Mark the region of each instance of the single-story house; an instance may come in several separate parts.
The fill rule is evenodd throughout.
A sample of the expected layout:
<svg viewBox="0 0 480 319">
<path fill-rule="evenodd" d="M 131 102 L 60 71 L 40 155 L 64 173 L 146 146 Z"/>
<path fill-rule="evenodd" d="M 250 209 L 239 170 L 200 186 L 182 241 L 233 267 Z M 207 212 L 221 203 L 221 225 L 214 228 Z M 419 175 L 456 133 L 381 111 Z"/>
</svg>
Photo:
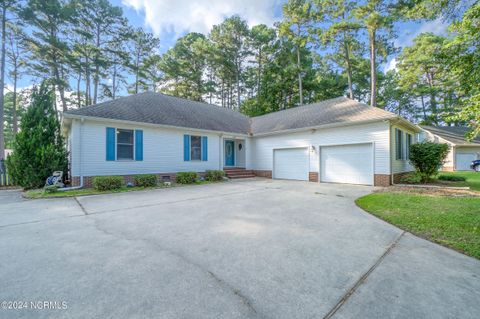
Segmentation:
<svg viewBox="0 0 480 319">
<path fill-rule="evenodd" d="M 421 134 L 424 139 L 438 143 L 444 143 L 448 144 L 450 148 L 445 163 L 442 168 L 445 171 L 471 170 L 470 165 L 473 160 L 480 159 L 480 138 L 477 138 L 471 141 L 467 141 L 465 137 L 468 130 L 468 127 L 438 126 L 420 126 L 424 130 Z"/>
<path fill-rule="evenodd" d="M 413 170 L 408 161 L 408 146 L 415 141 L 420 128 L 395 114 L 342 97 L 280 111 L 256 117 L 248 117 L 236 111 L 209 104 L 157 93 L 142 93 L 67 112 L 63 114 L 63 131 L 67 139 L 70 161 L 72 184 L 79 185 L 82 179 L 85 185 L 90 185 L 92 177 L 104 175 L 120 175 L 131 181 L 132 175 L 150 173 L 157 174 L 161 178 L 175 178 L 176 172 L 191 171 L 201 172 L 233 168 L 250 171 L 257 176 L 270 178 L 386 186 L 397 180 L 401 174 Z"/>
</svg>

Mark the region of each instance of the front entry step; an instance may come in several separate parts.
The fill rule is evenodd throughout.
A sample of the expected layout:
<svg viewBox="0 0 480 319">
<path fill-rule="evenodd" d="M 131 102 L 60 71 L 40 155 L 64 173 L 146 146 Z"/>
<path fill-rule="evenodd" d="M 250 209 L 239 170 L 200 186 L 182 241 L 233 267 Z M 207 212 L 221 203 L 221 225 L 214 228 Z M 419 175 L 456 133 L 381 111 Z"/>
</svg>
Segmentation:
<svg viewBox="0 0 480 319">
<path fill-rule="evenodd" d="M 224 168 L 225 173 L 227 178 L 231 179 L 250 178 L 255 177 L 255 175 L 252 170 L 247 170 L 244 168 Z"/>
</svg>

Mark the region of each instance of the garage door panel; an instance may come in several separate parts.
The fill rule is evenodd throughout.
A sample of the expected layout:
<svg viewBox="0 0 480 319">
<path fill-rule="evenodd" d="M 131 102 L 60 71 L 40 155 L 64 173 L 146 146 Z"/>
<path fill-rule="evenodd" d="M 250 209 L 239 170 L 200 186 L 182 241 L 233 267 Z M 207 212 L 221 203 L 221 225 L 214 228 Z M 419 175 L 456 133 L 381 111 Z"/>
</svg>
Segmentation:
<svg viewBox="0 0 480 319">
<path fill-rule="evenodd" d="M 280 149 L 274 150 L 274 178 L 281 179 L 308 180 L 309 166 L 309 156 L 307 148 L 293 148 L 291 149 Z"/>
<path fill-rule="evenodd" d="M 355 184 L 361 184 L 372 185 L 373 181 L 373 152 L 371 144 L 360 144 L 356 145 L 348 145 L 321 147 L 321 157 L 320 161 L 321 181 L 324 182 L 346 183 Z"/>
<path fill-rule="evenodd" d="M 456 170 L 471 170 L 470 165 L 473 160 L 477 159 L 477 157 L 475 153 L 457 153 L 456 156 Z"/>
</svg>

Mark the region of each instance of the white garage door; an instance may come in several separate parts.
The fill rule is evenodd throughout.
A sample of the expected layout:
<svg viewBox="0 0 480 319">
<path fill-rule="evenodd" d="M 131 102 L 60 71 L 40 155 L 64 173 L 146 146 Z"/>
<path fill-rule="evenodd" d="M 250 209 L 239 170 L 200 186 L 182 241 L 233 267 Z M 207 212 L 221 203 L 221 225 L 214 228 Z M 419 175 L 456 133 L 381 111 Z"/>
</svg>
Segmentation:
<svg viewBox="0 0 480 319">
<path fill-rule="evenodd" d="M 309 170 L 309 159 L 308 148 L 294 148 L 290 149 L 280 149 L 274 150 L 274 178 L 279 179 L 306 180 L 308 180 Z"/>
<path fill-rule="evenodd" d="M 348 145 L 321 147 L 321 157 L 320 162 L 321 178 L 321 182 L 347 183 L 352 184 L 358 184 L 373 185 L 373 155 L 372 144 L 356 144 L 354 145 Z"/>
<path fill-rule="evenodd" d="M 470 165 L 472 161 L 477 159 L 476 154 L 474 153 L 456 153 L 456 170 L 471 170 Z"/>
</svg>

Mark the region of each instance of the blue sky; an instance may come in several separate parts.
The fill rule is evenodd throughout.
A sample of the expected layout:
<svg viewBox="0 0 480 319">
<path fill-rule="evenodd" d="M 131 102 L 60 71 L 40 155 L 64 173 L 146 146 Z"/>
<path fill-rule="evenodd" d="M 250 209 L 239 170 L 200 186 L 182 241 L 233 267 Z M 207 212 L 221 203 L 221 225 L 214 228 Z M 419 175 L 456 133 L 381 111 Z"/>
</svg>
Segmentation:
<svg viewBox="0 0 480 319">
<path fill-rule="evenodd" d="M 237 14 L 243 18 L 251 25 L 262 23 L 272 26 L 274 22 L 282 19 L 282 5 L 286 0 L 109 0 L 115 5 L 122 7 L 124 14 L 132 26 L 141 27 L 155 34 L 161 39 L 160 52 L 164 52 L 173 46 L 177 38 L 188 32 L 197 32 L 208 33 L 212 26 L 219 23 L 226 17 Z M 439 20 L 431 21 L 400 23 L 395 24 L 398 37 L 395 41 L 396 46 L 401 47 L 411 45 L 414 37 L 423 32 L 433 32 L 437 34 L 446 34 L 447 24 Z M 385 70 L 395 67 L 395 56 L 393 56 L 381 67 Z M 24 77 L 19 83 L 19 88 L 31 85 L 32 78 Z M 7 78 L 7 85 L 10 84 Z"/>
</svg>

